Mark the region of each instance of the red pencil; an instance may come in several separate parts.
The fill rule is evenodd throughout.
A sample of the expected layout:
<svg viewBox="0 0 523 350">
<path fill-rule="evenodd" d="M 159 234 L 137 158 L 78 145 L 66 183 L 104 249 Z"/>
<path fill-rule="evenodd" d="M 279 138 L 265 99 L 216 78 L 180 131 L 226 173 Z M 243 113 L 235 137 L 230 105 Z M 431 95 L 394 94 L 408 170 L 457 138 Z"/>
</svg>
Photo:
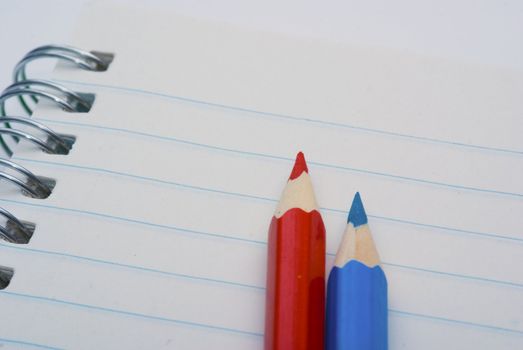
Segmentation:
<svg viewBox="0 0 523 350">
<path fill-rule="evenodd" d="M 325 228 L 317 206 L 303 153 L 299 152 L 294 167 L 272 220 L 269 231 L 265 334 L 265 350 L 323 349 L 324 337 L 325 271 Z"/>
</svg>

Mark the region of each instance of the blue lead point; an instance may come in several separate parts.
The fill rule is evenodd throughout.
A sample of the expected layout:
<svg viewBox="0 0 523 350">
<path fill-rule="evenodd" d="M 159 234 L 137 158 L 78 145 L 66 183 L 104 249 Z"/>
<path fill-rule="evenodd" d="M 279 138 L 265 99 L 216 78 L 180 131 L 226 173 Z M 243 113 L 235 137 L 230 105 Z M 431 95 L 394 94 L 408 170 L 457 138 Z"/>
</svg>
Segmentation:
<svg viewBox="0 0 523 350">
<path fill-rule="evenodd" d="M 368 220 L 365 211 L 359 192 L 357 192 L 354 197 L 349 213 L 348 218 L 348 223 L 353 223 L 354 227 L 357 227 L 362 225 L 367 224 Z"/>
</svg>

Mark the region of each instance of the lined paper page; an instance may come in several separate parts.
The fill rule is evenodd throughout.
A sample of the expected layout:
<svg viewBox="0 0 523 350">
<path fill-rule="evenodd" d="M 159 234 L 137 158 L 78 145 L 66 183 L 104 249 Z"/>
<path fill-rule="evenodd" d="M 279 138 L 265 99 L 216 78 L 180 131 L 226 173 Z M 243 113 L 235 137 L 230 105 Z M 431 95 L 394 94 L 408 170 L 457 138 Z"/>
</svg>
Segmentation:
<svg viewBox="0 0 523 350">
<path fill-rule="evenodd" d="M 262 349 L 263 337 L 267 227 L 297 151 L 304 150 L 327 230 L 328 273 L 346 222 L 346 213 L 355 190 L 361 192 L 389 283 L 390 349 L 513 349 L 523 346 L 523 231 L 523 175 L 522 106 L 523 72 L 380 49 L 294 39 L 170 14 L 96 3 L 86 10 L 74 46 L 116 53 L 109 71 L 95 74 L 59 65 L 54 77 L 77 91 L 95 92 L 96 102 L 89 114 L 69 114 L 42 103 L 34 118 L 59 132 L 77 136 L 73 151 L 67 156 L 47 155 L 26 144 L 19 146 L 13 159 L 39 175 L 54 177 L 58 184 L 49 199 L 26 199 L 11 187 L 3 186 L 0 204 L 21 218 L 38 224 L 29 245 L 0 244 L 0 264 L 16 269 L 11 285 L 0 293 L 0 309 L 11 317 L 1 320 L 0 344 L 16 347 L 83 348 Z M 113 23 L 113 11 L 118 11 L 120 21 Z"/>
</svg>

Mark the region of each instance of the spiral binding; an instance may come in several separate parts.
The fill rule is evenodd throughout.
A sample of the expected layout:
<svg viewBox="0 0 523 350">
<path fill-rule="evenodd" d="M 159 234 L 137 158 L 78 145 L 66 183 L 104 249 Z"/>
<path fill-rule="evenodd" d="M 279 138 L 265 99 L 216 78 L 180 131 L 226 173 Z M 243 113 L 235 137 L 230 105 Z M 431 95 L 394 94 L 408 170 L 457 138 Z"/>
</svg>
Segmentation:
<svg viewBox="0 0 523 350">
<path fill-rule="evenodd" d="M 13 142 L 28 141 L 48 154 L 66 155 L 70 152 L 76 139 L 75 136 L 57 133 L 46 126 L 27 117 L 7 115 L 6 102 L 13 98 L 17 98 L 25 112 L 30 116 L 33 110 L 27 98 L 36 103 L 41 99 L 46 99 L 67 112 L 80 113 L 89 113 L 95 99 L 95 94 L 77 92 L 51 81 L 27 78 L 26 67 L 30 62 L 45 58 L 52 58 L 72 64 L 76 67 L 89 71 L 100 72 L 106 71 L 113 59 L 113 54 L 95 51 L 89 52 L 69 46 L 45 45 L 30 51 L 16 65 L 13 74 L 13 84 L 4 89 L 0 96 L 0 125 L 0 145 L 10 158 L 13 153 L 3 135 L 9 136 Z M 12 161 L 4 158 L 0 158 L 0 178 L 17 186 L 23 194 L 32 198 L 43 199 L 48 197 L 52 192 L 56 183 L 55 179 L 36 175 L 27 169 Z M 0 218 L 4 219 L 0 227 L 0 239 L 15 244 L 27 244 L 33 235 L 36 225 L 30 222 L 19 220 L 7 210 L 0 208 Z M 6 267 L 0 266 L 0 289 L 5 288 L 9 283 L 13 274 L 13 269 Z"/>
<path fill-rule="evenodd" d="M 8 134 L 23 138 L 37 145 L 44 151 L 48 153 L 55 154 L 67 155 L 71 149 L 75 141 L 75 137 L 71 135 L 59 134 L 56 133 L 42 124 L 28 118 L 18 117 L 2 117 L 3 122 L 8 122 L 12 125 L 17 123 L 26 125 L 36 129 L 35 131 L 46 135 L 47 139 L 43 140 L 22 130 L 14 129 L 13 127 L 9 128 L 4 128 L 0 127 L 0 134 Z"/>
<path fill-rule="evenodd" d="M 46 45 L 37 48 L 31 51 L 24 56 L 15 67 L 13 75 L 13 79 L 15 83 L 22 81 L 27 80 L 26 71 L 27 64 L 32 61 L 43 58 L 56 58 L 62 61 L 73 63 L 75 66 L 85 70 L 101 72 L 107 70 L 114 57 L 112 54 L 95 51 L 89 52 L 68 46 Z M 30 114 L 32 111 L 23 96 L 19 96 L 19 99 L 26 112 Z M 36 98 L 33 95 L 31 98 L 33 102 L 37 102 Z"/>
<path fill-rule="evenodd" d="M 7 99 L 17 96 L 29 95 L 33 97 L 43 97 L 52 101 L 68 112 L 73 112 L 84 113 L 89 111 L 94 101 L 94 94 L 77 93 L 62 86 L 52 82 L 44 80 L 25 80 L 14 83 L 5 89 L 0 96 L 0 103 L 3 107 Z"/>
</svg>

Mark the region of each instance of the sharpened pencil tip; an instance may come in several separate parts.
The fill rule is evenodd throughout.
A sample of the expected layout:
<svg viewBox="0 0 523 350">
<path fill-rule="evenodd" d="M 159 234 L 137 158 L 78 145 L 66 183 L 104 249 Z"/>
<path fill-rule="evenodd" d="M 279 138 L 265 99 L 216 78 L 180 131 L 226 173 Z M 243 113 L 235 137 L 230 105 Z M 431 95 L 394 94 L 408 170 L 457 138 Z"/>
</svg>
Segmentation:
<svg viewBox="0 0 523 350">
<path fill-rule="evenodd" d="M 354 197 L 349 213 L 348 218 L 348 223 L 353 223 L 354 227 L 357 227 L 362 225 L 367 224 L 368 220 L 365 211 L 359 192 L 357 192 Z"/>
<path fill-rule="evenodd" d="M 306 162 L 304 156 L 304 155 L 301 151 L 297 154 L 294 166 L 290 175 L 289 180 L 292 180 L 298 178 L 303 172 L 307 172 L 308 174 L 308 170 Z"/>
</svg>

